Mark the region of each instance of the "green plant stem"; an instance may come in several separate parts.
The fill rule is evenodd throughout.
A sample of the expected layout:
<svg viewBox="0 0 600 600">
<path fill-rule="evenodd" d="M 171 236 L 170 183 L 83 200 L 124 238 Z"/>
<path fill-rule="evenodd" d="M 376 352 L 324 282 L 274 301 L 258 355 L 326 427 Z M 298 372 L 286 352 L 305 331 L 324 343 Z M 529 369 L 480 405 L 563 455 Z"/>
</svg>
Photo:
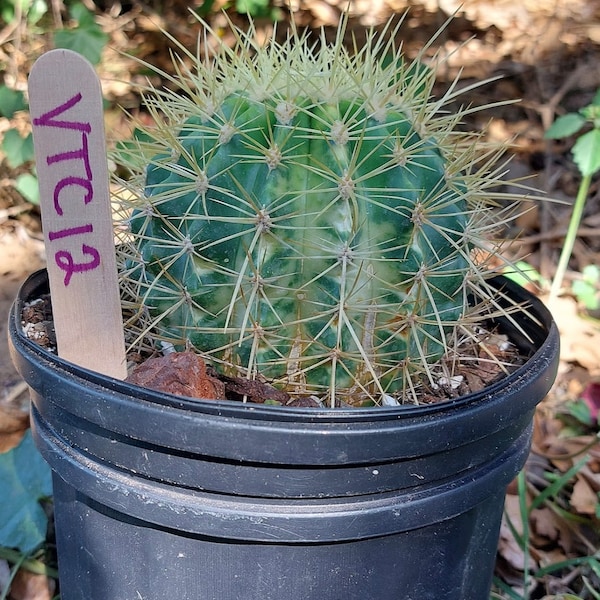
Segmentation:
<svg viewBox="0 0 600 600">
<path fill-rule="evenodd" d="M 529 600 L 529 568 L 530 564 L 529 531 L 529 510 L 527 506 L 526 473 L 523 468 L 517 478 L 517 485 L 521 519 L 523 532 L 522 537 L 523 565 L 523 600 Z"/>
<path fill-rule="evenodd" d="M 0 600 L 6 600 L 13 581 L 18 571 L 26 559 L 26 555 L 20 555 L 11 570 L 10 575 L 7 581 L 6 580 L 6 585 L 0 596 Z"/>
<path fill-rule="evenodd" d="M 530 507 L 529 512 L 541 506 L 550 498 L 556 496 L 579 472 L 590 460 L 590 456 L 585 456 L 581 459 L 566 472 L 556 479 L 533 499 Z"/>
<path fill-rule="evenodd" d="M 492 592 L 489 600 L 522 600 L 522 596 L 518 594 L 507 584 L 503 581 L 497 577 L 494 577 L 494 582 L 495 586 L 499 589 L 501 593 Z"/>
<path fill-rule="evenodd" d="M 16 550 L 4 547 L 0 547 L 0 559 L 6 560 L 10 563 L 26 570 L 34 574 L 43 575 L 56 579 L 58 578 L 58 571 L 41 561 L 23 554 Z"/>
<path fill-rule="evenodd" d="M 587 566 L 596 561 L 596 556 L 583 556 L 569 559 L 548 565 L 537 570 L 535 574 L 535 577 L 541 578 L 548 574 L 554 573 L 566 569 L 577 567 L 582 565 Z"/>
<path fill-rule="evenodd" d="M 549 299 L 551 303 L 558 295 L 560 291 L 564 277 L 572 252 L 581 220 L 586 200 L 592 179 L 592 174 L 583 177 L 579 187 L 568 229 L 564 242 L 556 272 L 552 282 Z"/>
</svg>

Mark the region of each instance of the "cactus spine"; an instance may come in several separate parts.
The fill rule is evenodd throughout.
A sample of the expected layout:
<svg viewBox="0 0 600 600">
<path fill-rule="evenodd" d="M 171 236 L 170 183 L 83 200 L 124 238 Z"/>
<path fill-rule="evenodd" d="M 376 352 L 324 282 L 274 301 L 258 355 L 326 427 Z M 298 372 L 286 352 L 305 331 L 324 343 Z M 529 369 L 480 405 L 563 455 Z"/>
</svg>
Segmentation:
<svg viewBox="0 0 600 600">
<path fill-rule="evenodd" d="M 232 50 L 221 44 L 215 57 L 198 57 L 185 52 L 170 80 L 179 87 L 175 92 L 152 90 L 145 99 L 158 124 L 129 156 L 134 178 L 126 182 L 129 234 L 122 271 L 125 289 L 133 291 L 140 311 L 148 310 L 148 333 L 181 346 L 190 343 L 220 369 L 231 374 L 265 378 L 294 395 L 318 395 L 332 405 L 339 400 L 358 405 L 380 403 L 393 396 L 414 398 L 422 379 L 432 378 L 431 367 L 446 351 L 469 313 L 467 296 L 476 290 L 486 299 L 485 268 L 472 258 L 489 226 L 488 213 L 499 175 L 491 166 L 497 155 L 474 147 L 472 138 L 454 130 L 465 113 L 447 114 L 442 108 L 457 96 L 452 90 L 437 102 L 430 97 L 435 74 L 417 61 L 410 64 L 392 42 L 397 30 L 372 33 L 363 47 L 348 52 L 343 45 L 345 28 L 341 24 L 335 42 L 328 45 L 323 35 L 316 46 L 293 30 L 286 42 L 257 45 L 253 34 L 234 29 L 238 43 Z"/>
</svg>

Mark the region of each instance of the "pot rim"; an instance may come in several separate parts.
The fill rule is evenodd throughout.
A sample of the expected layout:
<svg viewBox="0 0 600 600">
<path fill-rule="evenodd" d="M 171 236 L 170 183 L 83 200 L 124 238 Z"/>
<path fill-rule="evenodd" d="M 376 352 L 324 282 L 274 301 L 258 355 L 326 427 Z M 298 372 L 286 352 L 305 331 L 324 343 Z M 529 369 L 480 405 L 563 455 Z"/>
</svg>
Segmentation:
<svg viewBox="0 0 600 600">
<path fill-rule="evenodd" d="M 531 367 L 532 363 L 543 361 L 559 343 L 559 333 L 550 311 L 537 297 L 504 276 L 493 277 L 490 281 L 497 287 L 522 297 L 530 306 L 530 310 L 539 320 L 539 324 L 529 316 L 530 327 L 538 327 L 537 335 L 539 347 L 511 374 L 495 381 L 481 390 L 433 404 L 421 405 L 380 406 L 361 408 L 338 408 L 284 407 L 227 400 L 207 400 L 183 397 L 138 386 L 76 365 L 43 348 L 25 336 L 20 325 L 20 315 L 25 299 L 41 287 L 47 279 L 46 269 L 41 269 L 30 276 L 24 283 L 11 311 L 11 326 L 19 340 L 28 351 L 67 373 L 96 385 L 121 394 L 134 396 L 144 401 L 160 404 L 169 407 L 223 416 L 255 418 L 262 416 L 270 420 L 302 422 L 325 421 L 329 422 L 346 421 L 378 421 L 398 417 L 431 416 L 457 409 L 485 400 L 510 383 L 508 379 L 521 379 Z"/>
<path fill-rule="evenodd" d="M 513 426 L 524 427 L 553 383 L 559 356 L 559 335 L 550 313 L 540 301 L 527 291 L 504 278 L 498 279 L 498 286 L 530 304 L 529 316 L 525 313 L 523 327 L 535 341 L 533 355 L 514 372 L 480 391 L 433 405 L 342 409 L 288 408 L 236 402 L 188 399 L 136 386 L 74 365 L 49 352 L 24 336 L 20 318 L 23 300 L 44 292 L 47 279 L 45 271 L 39 271 L 26 281 L 12 310 L 9 331 L 11 341 L 10 350 L 18 370 L 33 390 L 33 402 L 40 408 L 65 411 L 75 419 L 80 419 L 130 438 L 175 449 L 203 454 L 207 452 L 227 460 L 328 465 L 393 460 L 401 456 L 419 456 L 424 448 L 431 454 L 456 446 L 463 446 Z"/>
</svg>

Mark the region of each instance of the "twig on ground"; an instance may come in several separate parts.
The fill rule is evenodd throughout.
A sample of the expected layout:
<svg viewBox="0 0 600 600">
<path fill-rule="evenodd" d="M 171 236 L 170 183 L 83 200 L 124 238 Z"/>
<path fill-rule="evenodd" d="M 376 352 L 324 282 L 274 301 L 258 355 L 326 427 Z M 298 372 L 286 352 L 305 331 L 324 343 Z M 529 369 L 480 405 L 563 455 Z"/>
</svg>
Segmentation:
<svg viewBox="0 0 600 600">
<path fill-rule="evenodd" d="M 16 385 L 9 389 L 4 399 L 4 402 L 9 403 L 15 400 L 21 395 L 27 391 L 28 387 L 25 382 L 20 382 L 16 384 Z"/>
</svg>

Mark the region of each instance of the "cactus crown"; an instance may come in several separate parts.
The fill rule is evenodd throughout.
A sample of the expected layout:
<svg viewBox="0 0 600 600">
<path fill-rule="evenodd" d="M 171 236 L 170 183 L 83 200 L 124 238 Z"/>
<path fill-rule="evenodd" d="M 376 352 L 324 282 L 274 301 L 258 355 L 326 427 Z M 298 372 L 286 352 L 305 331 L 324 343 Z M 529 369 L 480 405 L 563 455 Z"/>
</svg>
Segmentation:
<svg viewBox="0 0 600 600">
<path fill-rule="evenodd" d="M 174 74 L 160 73 L 176 90 L 147 88 L 145 101 L 157 124 L 117 159 L 133 172 L 131 179 L 121 181 L 127 222 L 122 269 L 123 288 L 145 325 L 144 334 L 182 346 L 191 344 L 220 370 L 239 376 L 264 378 L 293 395 L 316 395 L 332 406 L 341 401 L 360 406 L 417 397 L 421 383 L 433 380 L 432 367 L 473 324 L 500 309 L 487 285 L 488 265 L 477 260 L 478 249 L 488 253 L 502 167 L 497 167 L 499 151 L 478 143 L 476 136 L 458 132 L 456 127 L 471 108 L 452 113 L 445 108 L 459 96 L 454 84 L 440 100 L 431 98 L 435 75 L 420 59 L 409 62 L 393 41 L 399 32 L 390 25 L 379 33 L 372 31 L 364 45 L 346 50 L 344 22 L 330 45 L 323 34 L 316 42 L 292 29 L 285 42 L 256 43 L 255 31 L 232 28 L 237 40 L 233 49 L 224 45 L 204 23 L 203 52 L 195 55 L 180 46 L 181 55 L 174 60 Z M 474 308 L 468 301 L 473 294 L 481 300 Z"/>
</svg>

